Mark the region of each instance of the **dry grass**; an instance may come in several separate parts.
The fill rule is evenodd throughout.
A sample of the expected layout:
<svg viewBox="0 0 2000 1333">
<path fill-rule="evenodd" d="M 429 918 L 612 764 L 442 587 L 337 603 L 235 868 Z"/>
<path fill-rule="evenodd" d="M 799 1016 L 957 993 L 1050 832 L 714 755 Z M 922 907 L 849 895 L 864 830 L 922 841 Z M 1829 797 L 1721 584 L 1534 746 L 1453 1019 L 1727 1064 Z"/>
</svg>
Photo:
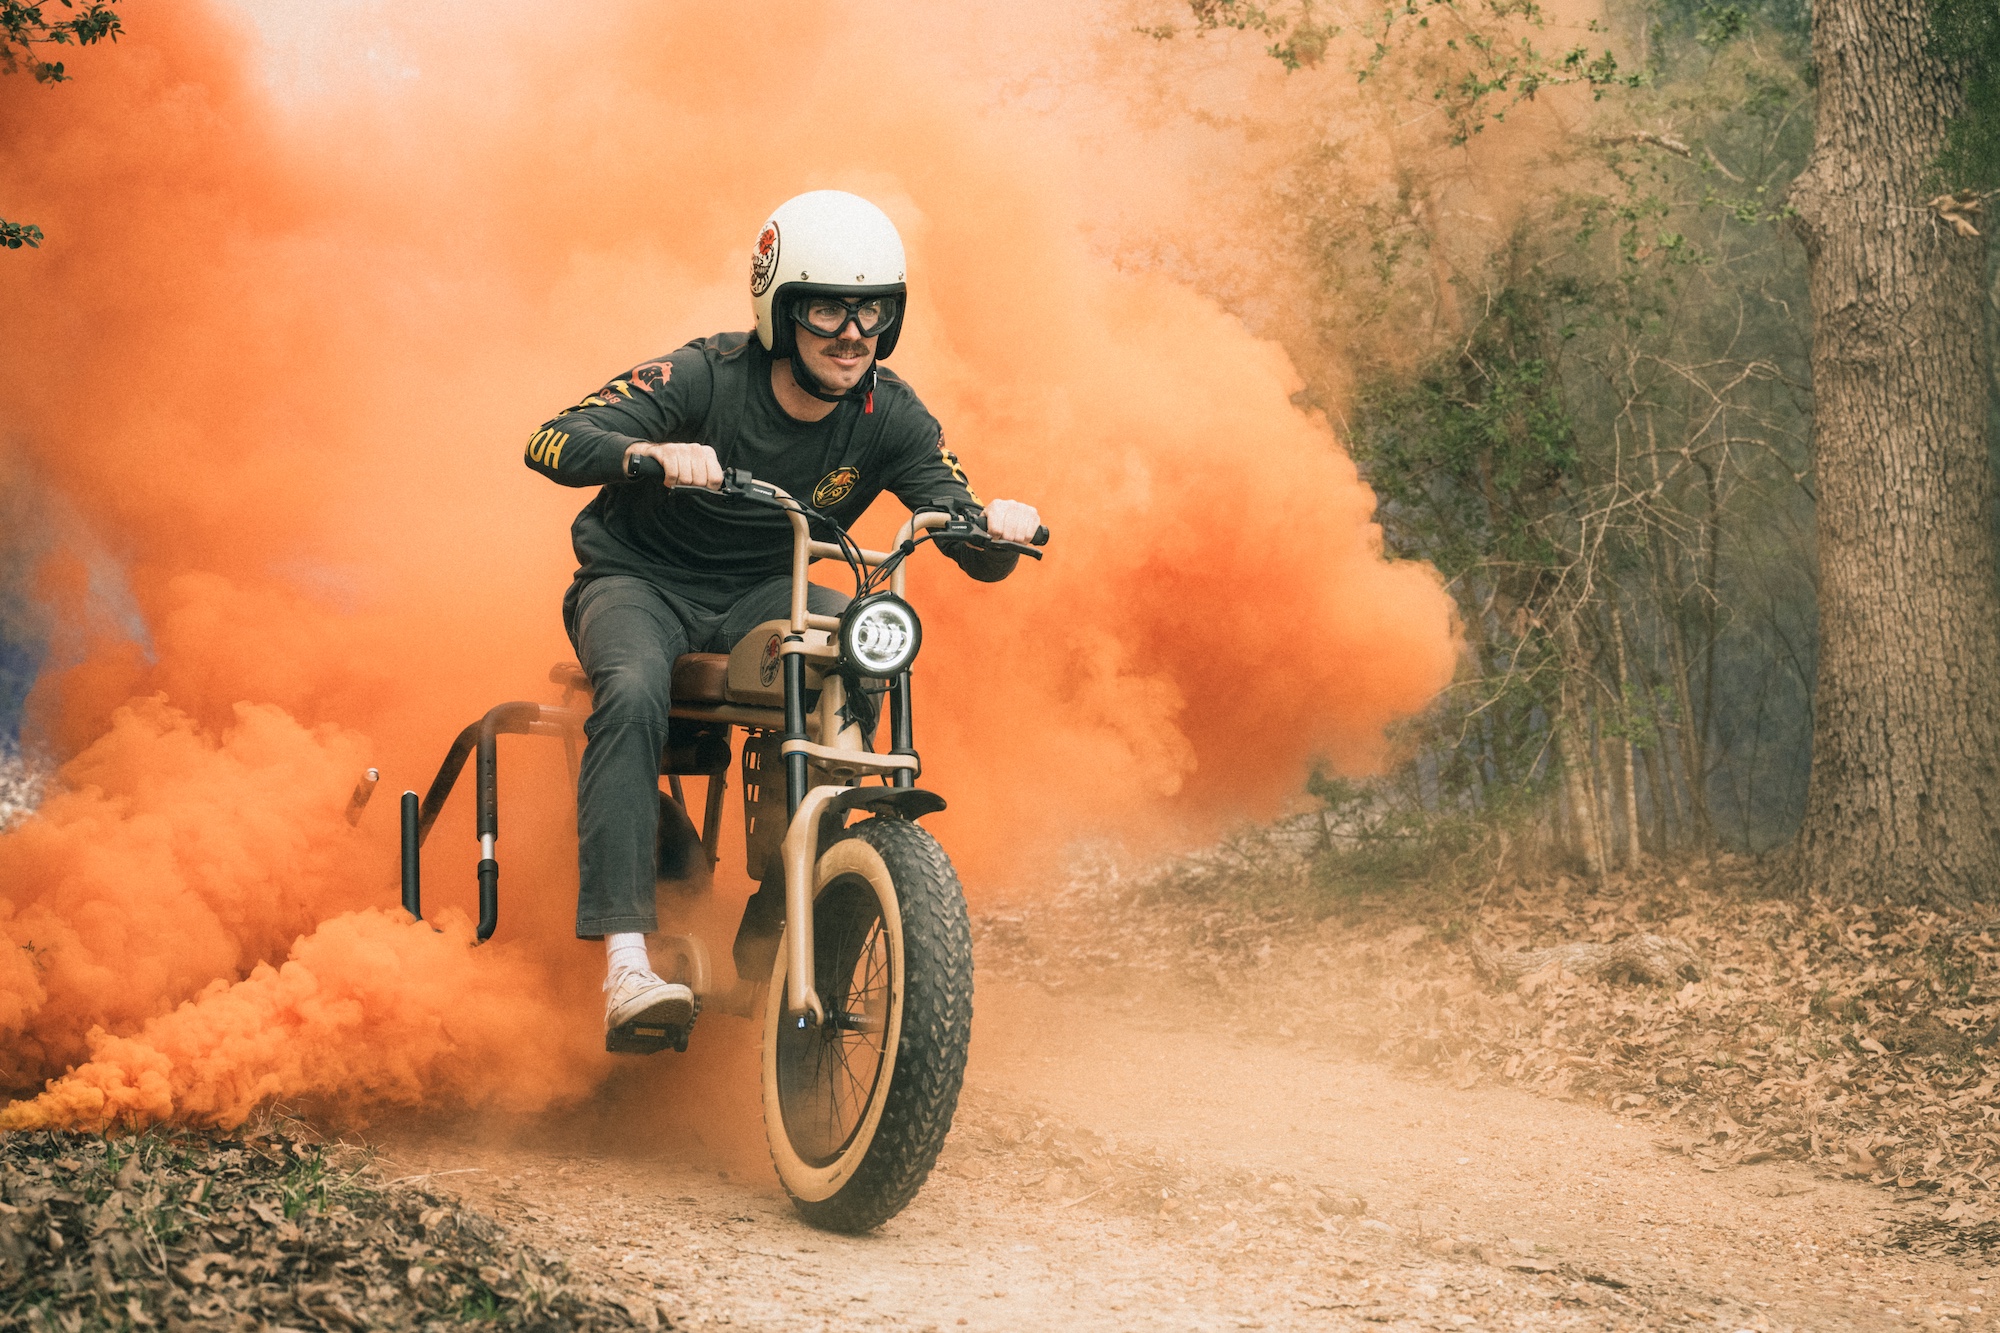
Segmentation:
<svg viewBox="0 0 2000 1333">
<path fill-rule="evenodd" d="M 374 1181 L 366 1155 L 268 1131 L 237 1137 L 153 1134 L 119 1139 L 61 1132 L 0 1135 L 0 1330 L 317 1328 L 322 1330 L 431 1329 L 472 1325 L 522 1329 L 596 1329 L 658 1326 L 654 1304 L 572 1284 L 562 1260 L 515 1245 L 492 1220 L 414 1185 Z"/>
</svg>

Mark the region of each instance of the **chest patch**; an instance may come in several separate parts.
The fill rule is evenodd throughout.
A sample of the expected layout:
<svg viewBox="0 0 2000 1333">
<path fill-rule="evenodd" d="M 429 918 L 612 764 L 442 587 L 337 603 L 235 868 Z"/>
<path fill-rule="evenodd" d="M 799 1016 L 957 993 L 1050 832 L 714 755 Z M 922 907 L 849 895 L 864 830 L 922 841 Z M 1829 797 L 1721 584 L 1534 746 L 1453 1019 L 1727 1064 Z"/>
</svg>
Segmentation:
<svg viewBox="0 0 2000 1333">
<path fill-rule="evenodd" d="M 817 484 L 811 496 L 812 507 L 823 510 L 838 504 L 852 492 L 859 480 L 859 470 L 850 466 L 843 466 L 828 473 Z"/>
</svg>

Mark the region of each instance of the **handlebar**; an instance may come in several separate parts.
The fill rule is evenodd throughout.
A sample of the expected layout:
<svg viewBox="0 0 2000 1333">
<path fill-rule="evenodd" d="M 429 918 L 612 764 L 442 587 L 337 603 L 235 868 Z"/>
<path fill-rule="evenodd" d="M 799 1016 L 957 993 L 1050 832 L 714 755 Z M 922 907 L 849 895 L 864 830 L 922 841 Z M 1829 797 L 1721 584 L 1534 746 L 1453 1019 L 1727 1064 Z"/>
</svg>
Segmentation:
<svg viewBox="0 0 2000 1333">
<path fill-rule="evenodd" d="M 935 539 L 960 542 L 979 549 L 994 549 L 1016 553 L 1037 560 L 1044 558 L 1039 548 L 1047 544 L 1051 535 L 1046 526 L 1038 526 L 1029 543 L 1025 544 L 993 537 L 986 528 L 984 509 L 960 502 L 922 508 L 916 512 L 945 512 L 952 520 L 942 529 L 935 530 Z"/>
<path fill-rule="evenodd" d="M 943 512 L 953 520 L 936 534 L 939 539 L 962 542 L 979 548 L 1009 551 L 1039 560 L 1044 556 L 1040 549 L 1051 539 L 1048 527 L 1039 525 L 1027 545 L 993 537 L 986 531 L 984 509 L 955 499 L 920 507 L 918 512 Z M 715 493 L 784 509 L 798 504 L 772 485 L 756 481 L 747 469 L 725 468 L 723 484 L 718 488 L 674 487 L 693 490 L 712 489 Z M 658 459 L 641 453 L 627 458 L 626 476 L 630 481 L 665 482 L 665 469 Z"/>
</svg>

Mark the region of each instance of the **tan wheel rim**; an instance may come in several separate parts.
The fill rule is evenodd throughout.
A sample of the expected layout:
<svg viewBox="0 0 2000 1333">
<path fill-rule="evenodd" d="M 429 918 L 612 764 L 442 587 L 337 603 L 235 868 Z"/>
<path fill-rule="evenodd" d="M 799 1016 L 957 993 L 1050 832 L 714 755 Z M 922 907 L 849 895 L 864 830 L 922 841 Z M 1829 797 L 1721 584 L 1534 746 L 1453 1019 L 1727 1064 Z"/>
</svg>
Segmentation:
<svg viewBox="0 0 2000 1333">
<path fill-rule="evenodd" d="M 794 1107 L 793 1124 L 788 1127 L 780 1072 L 797 1085 L 796 1067 L 781 1068 L 781 1042 L 788 949 L 781 940 L 766 1003 L 762 1079 L 767 1136 L 779 1178 L 795 1197 L 811 1203 L 831 1198 L 850 1180 L 863 1161 L 879 1125 L 899 1044 L 903 1010 L 905 954 L 899 909 L 891 877 L 879 853 L 863 839 L 847 837 L 822 854 L 815 873 L 815 902 L 833 885 L 850 877 L 866 882 L 879 914 L 876 934 L 863 941 L 855 975 L 863 980 L 856 992 L 865 992 L 854 1014 L 855 1030 L 832 1035 L 814 1034 L 814 1041 L 825 1041 L 829 1074 L 821 1090 L 829 1100 Z M 843 1120 L 829 1133 L 819 1132 L 820 1113 L 840 1111 L 842 1096 L 865 1095 L 865 1104 L 849 1133 Z M 817 977 L 822 996 L 836 1010 L 844 1006 L 827 993 L 831 986 L 847 987 L 850 978 Z M 852 1068 L 863 1058 L 871 1062 L 872 1078 L 863 1090 Z M 814 1124 L 801 1131 L 801 1115 L 810 1116 Z M 789 1058 L 796 1061 L 799 1050 L 788 1041 Z M 794 1138 L 822 1140 L 806 1143 L 804 1152 Z M 879 970 L 881 986 L 868 980 Z"/>
</svg>

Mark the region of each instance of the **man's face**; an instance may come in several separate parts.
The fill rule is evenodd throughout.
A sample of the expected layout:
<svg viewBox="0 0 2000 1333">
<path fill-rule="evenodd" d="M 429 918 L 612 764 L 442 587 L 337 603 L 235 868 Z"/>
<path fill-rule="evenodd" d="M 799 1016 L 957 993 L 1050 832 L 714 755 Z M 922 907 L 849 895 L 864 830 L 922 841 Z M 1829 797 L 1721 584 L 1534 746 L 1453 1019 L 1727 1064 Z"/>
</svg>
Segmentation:
<svg viewBox="0 0 2000 1333">
<path fill-rule="evenodd" d="M 843 392 L 857 385 L 874 360 L 880 334 L 861 338 L 859 324 L 850 317 L 834 336 L 822 336 L 802 322 L 795 322 L 795 344 L 804 366 L 821 385 L 833 392 Z M 833 303 L 831 310 L 843 315 L 847 313 Z"/>
</svg>

